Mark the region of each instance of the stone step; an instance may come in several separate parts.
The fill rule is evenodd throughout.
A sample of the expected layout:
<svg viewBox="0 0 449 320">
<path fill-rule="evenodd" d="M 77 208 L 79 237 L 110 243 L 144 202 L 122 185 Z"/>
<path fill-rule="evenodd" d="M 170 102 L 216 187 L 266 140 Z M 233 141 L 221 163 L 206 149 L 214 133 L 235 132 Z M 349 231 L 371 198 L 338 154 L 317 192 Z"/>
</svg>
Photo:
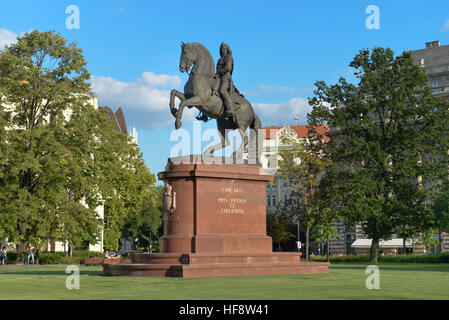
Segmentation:
<svg viewBox="0 0 449 320">
<path fill-rule="evenodd" d="M 185 254 L 171 253 L 162 253 L 132 254 L 132 259 L 133 263 L 144 264 L 181 264 L 185 265 L 192 264 L 212 264 L 235 263 L 247 264 L 258 263 L 296 263 L 300 261 L 301 253 L 295 252 L 274 252 L 270 253 L 189 253 Z"/>
<path fill-rule="evenodd" d="M 112 276 L 144 276 L 192 278 L 199 277 L 230 276 L 239 276 L 289 274 L 301 274 L 324 273 L 328 273 L 329 262 L 302 262 L 300 263 L 234 263 L 212 264 L 197 264 L 181 265 L 159 264 L 114 264 L 104 265 L 103 275 Z"/>
</svg>

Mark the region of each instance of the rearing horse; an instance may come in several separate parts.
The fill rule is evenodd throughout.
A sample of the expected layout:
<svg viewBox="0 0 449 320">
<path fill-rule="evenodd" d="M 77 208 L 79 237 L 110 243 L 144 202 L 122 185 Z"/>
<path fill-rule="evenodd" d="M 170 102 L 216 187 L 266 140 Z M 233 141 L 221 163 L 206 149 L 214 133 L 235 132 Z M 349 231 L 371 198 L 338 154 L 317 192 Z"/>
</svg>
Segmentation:
<svg viewBox="0 0 449 320">
<path fill-rule="evenodd" d="M 211 156 L 214 152 L 224 148 L 230 145 L 228 138 L 229 129 L 234 130 L 238 130 L 242 138 L 242 143 L 238 150 L 235 151 L 233 155 L 241 154 L 248 144 L 248 136 L 247 131 L 248 127 L 256 130 L 256 137 L 258 137 L 258 129 L 261 129 L 261 123 L 254 111 L 250 103 L 237 91 L 234 92 L 234 99 L 232 100 L 237 102 L 237 107 L 235 111 L 236 124 L 233 120 L 226 117 L 224 105 L 223 101 L 219 93 L 212 92 L 216 82 L 220 80 L 215 78 L 215 65 L 212 57 L 207 49 L 202 45 L 198 43 L 181 43 L 181 51 L 179 70 L 188 73 L 192 66 L 188 80 L 184 87 L 184 93 L 178 91 L 173 89 L 170 95 L 170 108 L 171 112 L 176 119 L 175 128 L 178 129 L 182 126 L 181 120 L 184 107 L 196 107 L 203 115 L 217 120 L 217 127 L 221 141 L 220 143 L 210 147 L 204 151 L 203 155 Z M 175 97 L 181 100 L 178 109 L 174 108 Z M 231 90 L 237 90 L 232 87 Z"/>
</svg>

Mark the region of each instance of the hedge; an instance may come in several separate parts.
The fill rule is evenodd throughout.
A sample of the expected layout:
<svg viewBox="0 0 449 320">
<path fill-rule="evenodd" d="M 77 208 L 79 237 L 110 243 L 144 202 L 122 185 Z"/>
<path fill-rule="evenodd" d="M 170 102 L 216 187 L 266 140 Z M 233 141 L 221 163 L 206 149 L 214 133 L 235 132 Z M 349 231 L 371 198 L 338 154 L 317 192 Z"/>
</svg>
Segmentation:
<svg viewBox="0 0 449 320">
<path fill-rule="evenodd" d="M 66 253 L 62 252 L 39 252 L 39 264 L 82 264 L 85 258 L 93 257 L 96 258 L 103 258 L 104 254 L 100 252 L 94 252 L 74 250 L 72 253 L 72 257 L 66 257 Z M 7 264 L 15 264 L 17 259 L 16 252 L 7 252 Z"/>
<path fill-rule="evenodd" d="M 414 254 L 392 255 L 380 255 L 377 262 L 388 262 L 411 263 L 449 263 L 449 253 L 442 253 L 440 254 L 430 254 L 422 255 Z M 330 258 L 330 262 L 369 262 L 369 255 L 365 254 L 361 254 L 357 255 L 332 256 Z M 327 261 L 327 256 L 310 256 L 310 261 Z"/>
</svg>

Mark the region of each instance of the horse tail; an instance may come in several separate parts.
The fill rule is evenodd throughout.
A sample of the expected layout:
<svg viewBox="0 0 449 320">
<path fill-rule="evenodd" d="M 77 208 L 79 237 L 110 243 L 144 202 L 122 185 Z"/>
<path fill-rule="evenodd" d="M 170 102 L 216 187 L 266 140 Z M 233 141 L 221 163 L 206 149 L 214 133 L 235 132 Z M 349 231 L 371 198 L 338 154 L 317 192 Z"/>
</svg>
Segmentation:
<svg viewBox="0 0 449 320">
<path fill-rule="evenodd" d="M 254 118 L 251 124 L 250 123 L 250 128 L 252 129 L 259 130 L 257 129 L 262 129 L 262 125 L 260 120 L 256 114 L 254 114 Z"/>
</svg>

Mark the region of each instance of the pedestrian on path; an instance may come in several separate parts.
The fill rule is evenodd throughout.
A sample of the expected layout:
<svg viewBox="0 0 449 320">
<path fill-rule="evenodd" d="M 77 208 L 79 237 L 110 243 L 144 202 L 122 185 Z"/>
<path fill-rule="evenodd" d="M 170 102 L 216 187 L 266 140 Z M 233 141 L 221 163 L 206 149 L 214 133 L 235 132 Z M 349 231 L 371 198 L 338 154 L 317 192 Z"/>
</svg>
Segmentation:
<svg viewBox="0 0 449 320">
<path fill-rule="evenodd" d="M 33 264 L 35 263 L 33 251 L 33 248 L 31 244 L 29 244 L 29 253 L 27 259 L 28 265 L 30 262 L 30 257 L 32 261 L 32 265 Z"/>
<path fill-rule="evenodd" d="M 35 256 L 36 260 L 35 258 L 36 264 L 39 264 L 39 249 L 37 246 L 35 252 Z"/>
<path fill-rule="evenodd" d="M 1 265 L 5 265 L 7 261 L 6 262 L 7 258 L 7 251 L 5 246 L 3 246 L 3 247 L 0 254 L 0 261 Z"/>
</svg>

